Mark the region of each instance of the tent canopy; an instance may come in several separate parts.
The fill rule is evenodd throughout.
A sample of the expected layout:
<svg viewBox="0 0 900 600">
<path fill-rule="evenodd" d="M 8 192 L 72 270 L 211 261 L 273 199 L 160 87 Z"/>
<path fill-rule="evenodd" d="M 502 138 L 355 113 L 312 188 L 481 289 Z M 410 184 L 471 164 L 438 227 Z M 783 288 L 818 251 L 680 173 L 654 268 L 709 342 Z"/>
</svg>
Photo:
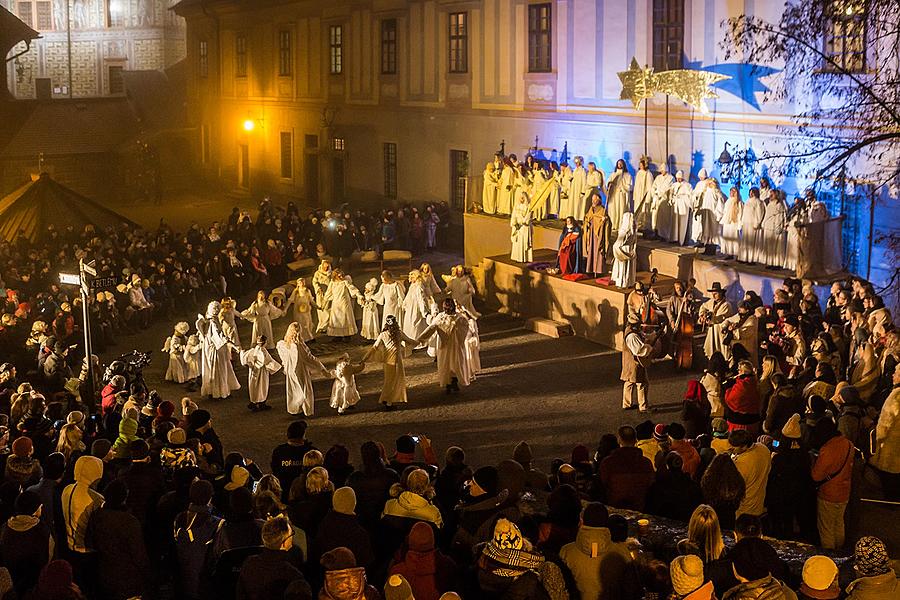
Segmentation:
<svg viewBox="0 0 900 600">
<path fill-rule="evenodd" d="M 92 224 L 98 234 L 109 225 L 118 226 L 124 224 L 137 227 L 135 223 L 122 215 L 99 204 L 56 182 L 45 172 L 0 200 L 0 238 L 12 242 L 18 237 L 20 230 L 32 242 L 37 241 L 46 231 L 51 224 L 59 231 L 63 231 L 71 224 L 77 232 L 83 230 L 85 225 Z"/>
</svg>

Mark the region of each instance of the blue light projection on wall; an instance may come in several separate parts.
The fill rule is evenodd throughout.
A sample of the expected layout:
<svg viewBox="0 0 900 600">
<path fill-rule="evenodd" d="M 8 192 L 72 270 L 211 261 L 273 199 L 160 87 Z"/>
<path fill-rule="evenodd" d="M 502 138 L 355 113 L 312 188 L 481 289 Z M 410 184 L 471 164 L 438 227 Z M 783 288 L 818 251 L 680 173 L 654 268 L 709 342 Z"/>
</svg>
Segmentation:
<svg viewBox="0 0 900 600">
<path fill-rule="evenodd" d="M 768 93 L 769 89 L 760 79 L 777 74 L 780 70 L 768 66 L 739 63 L 727 63 L 703 66 L 701 61 L 685 63 L 685 69 L 701 70 L 729 76 L 731 78 L 713 84 L 714 87 L 739 98 L 758 111 L 762 111 L 756 93 Z"/>
</svg>

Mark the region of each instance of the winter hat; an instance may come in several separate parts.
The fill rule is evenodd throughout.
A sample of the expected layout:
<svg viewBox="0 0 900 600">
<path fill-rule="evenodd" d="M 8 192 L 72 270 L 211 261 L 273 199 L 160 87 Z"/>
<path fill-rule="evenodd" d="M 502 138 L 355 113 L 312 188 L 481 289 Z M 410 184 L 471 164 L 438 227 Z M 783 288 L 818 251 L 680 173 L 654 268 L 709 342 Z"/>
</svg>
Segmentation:
<svg viewBox="0 0 900 600">
<path fill-rule="evenodd" d="M 863 536 L 856 544 L 854 551 L 854 566 L 859 575 L 866 577 L 870 577 L 885 574 L 891 570 L 890 561 L 885 545 L 881 540 L 873 536 Z"/>
<path fill-rule="evenodd" d="M 832 597 L 836 598 L 840 591 L 837 581 L 838 569 L 832 558 L 820 555 L 810 557 L 805 562 L 802 569 L 802 578 L 803 586 L 815 592 L 829 591 L 831 587 L 835 593 L 835 596 L 816 594 L 815 597 L 820 598 Z"/>
<path fill-rule="evenodd" d="M 232 468 L 229 482 L 225 484 L 224 489 L 227 491 L 232 491 L 238 488 L 243 487 L 246 485 L 250 478 L 250 474 L 248 470 L 240 465 L 237 465 Z"/>
<path fill-rule="evenodd" d="M 520 441 L 516 446 L 513 453 L 513 459 L 521 464 L 525 464 L 530 463 L 533 459 L 533 453 L 528 443 L 524 441 Z"/>
<path fill-rule="evenodd" d="M 321 566 L 327 571 L 337 571 L 356 567 L 356 561 L 355 556 L 351 550 L 345 547 L 338 547 L 322 555 L 320 562 Z"/>
<path fill-rule="evenodd" d="M 668 426 L 664 424 L 660 423 L 655 426 L 653 436 L 657 441 L 666 441 L 668 438 Z"/>
<path fill-rule="evenodd" d="M 573 449 L 571 454 L 572 460 L 572 464 L 586 463 L 590 462 L 590 456 L 589 451 L 587 447 L 583 445 L 576 445 Z"/>
<path fill-rule="evenodd" d="M 758 537 L 743 538 L 735 544 L 729 555 L 738 574 L 748 580 L 753 581 L 768 576 L 770 572 L 771 559 L 774 549 L 767 543 Z"/>
<path fill-rule="evenodd" d="M 402 575 L 394 574 L 389 577 L 384 587 L 385 600 L 415 600 L 411 588 L 407 580 Z"/>
<path fill-rule="evenodd" d="M 198 409 L 189 414 L 188 421 L 191 429 L 195 430 L 208 424 L 211 419 L 211 414 L 206 409 Z"/>
<path fill-rule="evenodd" d="M 175 408 L 174 404 L 170 401 L 166 400 L 161 403 L 157 408 L 157 417 L 163 419 L 170 419 L 174 414 Z"/>
<path fill-rule="evenodd" d="M 641 440 L 648 439 L 652 437 L 654 426 L 651 420 L 646 420 L 641 423 L 635 426 L 635 431 L 637 439 Z"/>
<path fill-rule="evenodd" d="M 411 435 L 403 435 L 396 439 L 395 446 L 398 453 L 410 454 L 415 452 L 416 442 Z"/>
<path fill-rule="evenodd" d="M 133 418 L 125 416 L 121 421 L 119 425 L 119 434 L 123 436 L 130 437 L 134 437 L 137 433 L 138 429 L 138 425 L 137 421 Z"/>
<path fill-rule="evenodd" d="M 505 518 L 499 518 L 495 525 L 491 543 L 496 547 L 500 549 L 521 550 L 525 549 L 525 540 L 519 528 L 512 522 Z"/>
<path fill-rule="evenodd" d="M 190 415 L 198 409 L 198 405 L 189 398 L 184 396 L 181 400 L 182 415 L 186 417 Z"/>
<path fill-rule="evenodd" d="M 99 438 L 94 440 L 91 446 L 91 455 L 97 458 L 103 459 L 108 455 L 111 449 L 111 442 L 105 438 Z"/>
<path fill-rule="evenodd" d="M 859 392 L 853 385 L 847 385 L 840 390 L 840 399 L 842 404 L 849 406 L 858 406 L 861 404 L 861 400 Z"/>
<path fill-rule="evenodd" d="M 607 527 L 609 516 L 608 511 L 605 505 L 599 502 L 590 502 L 584 507 L 581 517 L 583 525 L 587 527 Z"/>
<path fill-rule="evenodd" d="M 670 575 L 674 592 L 680 596 L 684 596 L 700 588 L 704 583 L 704 577 L 703 564 L 700 558 L 692 554 L 677 557 L 670 563 Z"/>
<path fill-rule="evenodd" d="M 801 417 L 798 413 L 794 413 L 783 427 L 781 432 L 783 437 L 789 439 L 801 439 L 801 434 L 800 423 Z"/>
<path fill-rule="evenodd" d="M 34 514 L 42 504 L 40 496 L 34 492 L 25 490 L 16 497 L 14 504 L 14 511 L 16 515 L 34 515 Z"/>
<path fill-rule="evenodd" d="M 461 598 L 458 593 L 454 592 L 446 592 L 440 596 L 439 600 L 461 600 Z"/>
<path fill-rule="evenodd" d="M 23 436 L 15 440 L 12 445 L 12 452 L 16 457 L 23 458 L 30 456 L 33 451 L 33 445 L 32 441 L 29 437 Z"/>
<path fill-rule="evenodd" d="M 37 597 L 56 598 L 72 597 L 72 586 L 74 582 L 73 570 L 70 564 L 64 560 L 54 560 L 45 565 L 41 571 L 35 592 Z"/>
<path fill-rule="evenodd" d="M 66 423 L 78 426 L 79 428 L 83 427 L 85 416 L 82 411 L 75 410 L 70 412 L 67 416 Z"/>
<path fill-rule="evenodd" d="M 410 530 L 407 545 L 409 550 L 419 552 L 428 552 L 435 549 L 435 541 L 434 532 L 431 526 L 422 521 L 417 521 Z"/>
<path fill-rule="evenodd" d="M 175 428 L 168 432 L 167 439 L 169 443 L 176 446 L 185 444 L 187 440 L 186 433 L 184 429 L 180 428 Z"/>
<path fill-rule="evenodd" d="M 674 422 L 669 425 L 668 430 L 668 434 L 671 439 L 676 440 L 683 440 L 686 434 L 686 430 L 682 424 L 677 422 Z"/>
<path fill-rule="evenodd" d="M 334 491 L 332 497 L 332 507 L 335 512 L 347 515 L 355 515 L 356 499 L 355 491 L 350 487 L 345 486 Z"/>
<path fill-rule="evenodd" d="M 711 424 L 713 437 L 722 439 L 728 437 L 728 425 L 726 420 L 720 417 L 718 417 L 713 419 Z"/>
<path fill-rule="evenodd" d="M 499 474 L 496 468 L 491 466 L 485 466 L 476 470 L 473 475 L 473 479 L 478 486 L 482 489 L 490 496 L 496 495 L 498 491 L 499 479 Z"/>
</svg>

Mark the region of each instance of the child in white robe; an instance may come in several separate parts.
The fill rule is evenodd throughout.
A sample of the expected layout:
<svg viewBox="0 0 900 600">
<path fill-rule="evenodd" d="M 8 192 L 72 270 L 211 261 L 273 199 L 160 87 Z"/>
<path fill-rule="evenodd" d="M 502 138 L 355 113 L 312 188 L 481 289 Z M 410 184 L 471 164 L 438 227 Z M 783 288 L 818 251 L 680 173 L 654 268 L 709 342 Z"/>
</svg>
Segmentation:
<svg viewBox="0 0 900 600">
<path fill-rule="evenodd" d="M 480 343 L 479 332 L 476 318 L 464 308 L 457 304 L 457 310 L 469 318 L 469 329 L 467 333 L 465 341 L 466 359 L 468 364 L 472 379 L 474 379 L 476 374 L 481 371 L 480 350 Z"/>
<path fill-rule="evenodd" d="M 337 409 L 338 414 L 343 414 L 347 410 L 352 408 L 359 402 L 360 397 L 355 380 L 355 375 L 363 371 L 365 367 L 364 363 L 354 364 L 350 362 L 349 354 L 345 353 L 339 357 L 335 368 L 331 373 L 334 378 L 330 403 L 331 407 Z"/>
<path fill-rule="evenodd" d="M 281 365 L 275 361 L 266 349 L 267 341 L 266 335 L 259 335 L 255 347 L 240 352 L 240 363 L 248 367 L 248 388 L 250 399 L 248 407 L 252 412 L 270 409 L 267 400 L 270 374 L 274 374 L 281 369 Z"/>
<path fill-rule="evenodd" d="M 379 312 L 378 303 L 374 298 L 378 284 L 377 278 L 371 278 L 365 286 L 363 295 L 357 299 L 362 309 L 361 336 L 366 339 L 373 340 L 377 339 L 381 330 L 381 323 Z"/>
<path fill-rule="evenodd" d="M 311 291 L 307 286 L 305 279 L 301 277 L 297 279 L 296 286 L 292 292 L 283 309 L 286 314 L 289 307 L 293 306 L 293 320 L 298 323 L 301 338 L 307 343 L 315 339 L 313 327 L 312 309 L 315 305 Z"/>
<path fill-rule="evenodd" d="M 177 383 L 185 383 L 188 379 L 185 373 L 185 368 L 184 351 L 190 326 L 187 322 L 179 322 L 174 327 L 173 334 L 167 338 L 162 351 L 169 353 L 169 358 L 167 370 L 165 376 L 165 381 L 173 381 Z"/>
<path fill-rule="evenodd" d="M 198 385 L 201 373 L 200 364 L 200 358 L 201 344 L 197 335 L 191 335 L 188 338 L 183 350 L 183 356 L 185 367 L 185 381 L 189 382 L 192 386 Z"/>
</svg>

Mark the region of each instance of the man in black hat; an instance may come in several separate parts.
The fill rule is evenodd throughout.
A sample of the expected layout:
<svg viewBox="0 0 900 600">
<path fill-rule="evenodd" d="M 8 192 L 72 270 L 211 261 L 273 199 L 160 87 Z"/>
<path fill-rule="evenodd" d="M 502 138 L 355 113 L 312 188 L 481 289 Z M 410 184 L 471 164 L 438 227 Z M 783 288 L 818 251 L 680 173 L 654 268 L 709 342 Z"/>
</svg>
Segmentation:
<svg viewBox="0 0 900 600">
<path fill-rule="evenodd" d="M 716 280 L 708 290 L 712 297 L 702 305 L 699 312 L 699 323 L 707 328 L 704 352 L 708 358 L 718 351 L 728 358 L 730 354 L 728 346 L 725 342 L 726 321 L 736 313 L 733 306 L 726 298 L 726 289 Z"/>
</svg>

